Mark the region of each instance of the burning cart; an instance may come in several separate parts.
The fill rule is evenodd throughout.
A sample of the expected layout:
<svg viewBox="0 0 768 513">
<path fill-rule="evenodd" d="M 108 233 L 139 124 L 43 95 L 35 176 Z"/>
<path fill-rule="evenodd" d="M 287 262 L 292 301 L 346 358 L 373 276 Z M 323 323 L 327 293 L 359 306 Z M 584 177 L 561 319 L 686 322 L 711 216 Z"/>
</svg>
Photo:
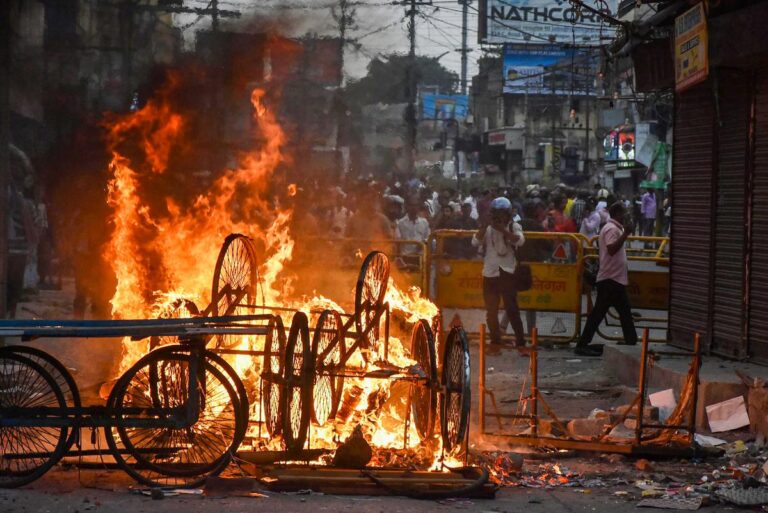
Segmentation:
<svg viewBox="0 0 768 513">
<path fill-rule="evenodd" d="M 390 308 L 384 299 L 389 278 L 389 261 L 382 252 L 372 252 L 365 258 L 357 281 L 353 314 L 327 309 L 307 313 L 283 307 L 265 305 L 252 241 L 243 235 L 232 234 L 224 242 L 215 268 L 211 303 L 201 312 L 192 301 L 178 300 L 166 318 L 154 320 L 109 321 L 1 321 L 0 336 L 21 336 L 23 341 L 41 337 L 129 337 L 134 340 L 150 338 L 150 351 L 135 363 L 115 382 L 104 406 L 83 406 L 74 380 L 59 362 L 45 352 L 24 346 L 0 348 L 0 476 L 0 487 L 21 486 L 40 477 L 66 454 L 108 454 L 137 481 L 150 485 L 194 486 L 224 469 L 245 437 L 254 403 L 260 413 L 254 421 L 272 438 L 280 438 L 284 450 L 278 459 L 290 459 L 306 447 L 311 424 L 321 425 L 337 415 L 346 379 L 386 379 L 406 382 L 410 387 L 405 433 L 411 420 L 422 440 L 432 436 L 439 417 L 444 451 L 462 445 L 468 431 L 470 401 L 468 340 L 460 327 L 453 328 L 447 336 L 439 365 L 431 323 L 423 319 L 415 323 L 411 336 L 410 356 L 417 363 L 404 369 L 388 361 Z M 247 389 L 239 372 L 225 359 L 243 357 L 261 363 L 258 389 Z M 104 428 L 107 450 L 72 450 L 82 428 Z M 350 365 L 353 358 L 375 363 L 375 367 Z M 283 318 L 290 318 L 290 328 L 285 330 Z"/>
</svg>

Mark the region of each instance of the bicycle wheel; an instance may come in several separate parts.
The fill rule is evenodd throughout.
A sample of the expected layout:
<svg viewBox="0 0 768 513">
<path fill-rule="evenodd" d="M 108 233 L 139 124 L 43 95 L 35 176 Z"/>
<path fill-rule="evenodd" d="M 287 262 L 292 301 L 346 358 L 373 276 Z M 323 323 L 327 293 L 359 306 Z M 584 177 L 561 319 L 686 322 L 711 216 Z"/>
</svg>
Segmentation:
<svg viewBox="0 0 768 513">
<path fill-rule="evenodd" d="M 242 305 L 264 304 L 263 290 L 261 290 L 255 249 L 251 239 L 241 234 L 230 234 L 225 240 L 220 250 L 214 271 L 210 308 L 212 316 L 223 316 L 243 314 L 248 312 L 248 308 Z M 240 341 L 241 337 L 230 335 L 217 335 L 215 339 L 215 347 L 229 347 Z"/>
<path fill-rule="evenodd" d="M 377 251 L 373 251 L 367 255 L 361 267 L 356 286 L 355 301 L 355 325 L 358 337 L 366 337 L 366 348 L 376 351 L 378 339 L 378 324 L 375 320 L 383 305 L 388 284 L 390 267 L 388 259 L 384 253 Z"/>
<path fill-rule="evenodd" d="M 284 445 L 289 452 L 296 452 L 301 450 L 306 442 L 311 413 L 312 392 L 314 379 L 314 360 L 312 359 L 307 316 L 301 312 L 297 312 L 293 317 L 285 353 L 284 385 L 282 389 L 283 397 L 281 401 L 283 408 L 282 431 Z"/>
<path fill-rule="evenodd" d="M 286 338 L 285 332 L 281 318 L 276 316 L 269 320 L 268 331 L 265 341 L 262 371 L 262 390 L 263 412 L 262 419 L 270 436 L 274 437 L 280 434 L 282 426 L 282 412 L 281 403 L 283 376 L 283 367 Z"/>
<path fill-rule="evenodd" d="M 179 319 L 197 317 L 200 315 L 199 309 L 195 302 L 184 298 L 179 298 L 169 305 L 165 311 L 161 312 L 158 318 L 163 319 Z M 178 337 L 174 336 L 150 336 L 149 349 L 154 350 L 156 347 L 179 343 Z"/>
<path fill-rule="evenodd" d="M 63 392 L 55 381 L 42 365 L 24 356 L 7 351 L 0 354 L 0 440 L 0 488 L 12 488 L 22 486 L 39 478 L 61 459 L 67 447 L 66 415 L 62 410 L 67 407 Z M 61 421 L 62 426 L 31 426 L 30 416 L 25 415 L 31 408 L 44 408 L 51 409 L 41 414 L 41 419 Z M 14 426 L 14 418 L 25 421 L 23 426 Z M 15 418 L 13 410 L 22 409 Z"/>
<path fill-rule="evenodd" d="M 27 346 L 12 345 L 0 348 L 0 353 L 5 352 L 9 352 L 21 355 L 42 366 L 45 371 L 51 376 L 62 392 L 66 405 L 74 410 L 72 417 L 72 426 L 68 434 L 66 452 L 72 447 L 77 440 L 79 432 L 79 421 L 80 415 L 78 411 L 81 406 L 81 401 L 77 385 L 73 377 L 63 364 L 46 352 L 36 348 Z"/>
<path fill-rule="evenodd" d="M 339 367 L 345 352 L 345 342 L 341 332 L 342 322 L 339 313 L 331 310 L 326 310 L 321 313 L 314 331 L 312 346 L 312 358 L 315 363 L 315 381 L 313 390 L 312 411 L 313 422 L 321 427 L 330 419 L 335 418 L 342 397 L 344 378 Z"/>
<path fill-rule="evenodd" d="M 217 474 L 227 466 L 245 434 L 247 419 L 243 414 L 237 392 L 226 375 L 219 369 L 228 364 L 224 362 L 211 363 L 203 354 L 203 364 L 197 375 L 196 399 L 199 403 L 196 421 L 191 425 L 184 425 L 185 408 L 189 401 L 190 369 L 190 351 L 179 347 L 169 346 L 154 351 L 143 357 L 118 380 L 108 400 L 108 407 L 114 415 L 115 427 L 108 431 L 107 441 L 117 463 L 137 481 L 150 486 L 196 486 L 204 482 L 207 477 Z M 119 451 L 114 437 L 115 431 L 126 452 Z M 161 426 L 161 421 L 176 420 L 179 424 Z"/>
<path fill-rule="evenodd" d="M 444 449 L 450 451 L 462 443 L 469 425 L 471 401 L 470 374 L 470 361 L 469 344 L 463 328 L 455 326 L 448 335 L 445 346 L 441 379 L 444 395 L 441 405 L 441 427 Z"/>
<path fill-rule="evenodd" d="M 434 423 L 437 401 L 437 393 L 435 387 L 437 380 L 437 368 L 434 341 L 428 322 L 422 319 L 414 325 L 411 342 L 411 358 L 415 360 L 425 374 L 427 378 L 412 386 L 411 412 L 414 424 L 419 435 L 422 440 L 431 437 L 434 431 Z"/>
</svg>

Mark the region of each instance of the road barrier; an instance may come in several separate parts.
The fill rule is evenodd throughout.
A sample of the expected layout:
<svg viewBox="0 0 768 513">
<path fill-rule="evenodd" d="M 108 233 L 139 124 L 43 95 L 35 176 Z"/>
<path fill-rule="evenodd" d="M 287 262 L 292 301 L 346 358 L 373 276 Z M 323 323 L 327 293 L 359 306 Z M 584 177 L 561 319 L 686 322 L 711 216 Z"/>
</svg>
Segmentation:
<svg viewBox="0 0 768 513">
<path fill-rule="evenodd" d="M 582 282 L 584 250 L 583 238 L 571 233 L 525 232 L 526 243 L 521 250 L 521 259 L 530 265 L 533 279 L 532 289 L 518 293 L 518 304 L 529 334 L 534 326 L 538 327 L 539 334 L 548 340 L 570 342 L 580 334 L 582 302 Z M 428 244 L 428 277 L 430 296 L 440 308 L 461 309 L 484 309 L 482 286 L 482 257 L 469 244 L 475 231 L 457 230 L 438 230 L 431 235 Z"/>
<path fill-rule="evenodd" d="M 538 328 L 539 337 L 542 342 L 572 342 L 581 332 L 582 317 L 587 316 L 594 303 L 594 291 L 583 279 L 585 261 L 598 259 L 598 238 L 589 239 L 579 234 L 544 232 L 525 232 L 526 242 L 519 251 L 521 260 L 530 265 L 533 277 L 533 288 L 518 294 L 518 304 L 529 335 L 534 326 Z M 427 244 L 426 290 L 439 307 L 459 310 L 484 309 L 482 286 L 482 257 L 470 243 L 475 231 L 459 230 L 437 230 L 431 234 Z M 667 331 L 669 300 L 669 239 L 662 237 L 634 237 L 629 237 L 626 248 L 630 264 L 628 292 L 638 330 L 648 327 L 655 333 Z M 618 316 L 610 309 L 604 324 L 609 328 L 619 327 Z M 599 335 L 608 340 L 620 340 L 621 336 L 614 336 L 601 327 L 598 331 Z M 651 342 L 666 341 L 664 336 L 651 338 Z"/>
<path fill-rule="evenodd" d="M 650 338 L 650 342 L 666 342 L 667 338 L 669 301 L 669 264 L 668 249 L 669 239 L 664 237 L 631 236 L 627 240 L 626 247 L 629 266 L 627 291 L 637 330 L 647 328 L 656 332 L 662 331 L 664 335 Z M 605 320 L 605 327 L 620 331 L 619 316 L 610 308 Z M 589 249 L 586 253 L 585 260 L 597 259 L 597 237 L 589 241 Z M 595 292 L 587 285 L 586 293 L 587 314 L 593 309 Z M 622 335 L 614 335 L 605 332 L 601 325 L 598 329 L 598 334 L 607 340 L 623 340 Z M 655 263 L 655 269 L 636 269 L 633 262 L 649 264 Z"/>
<path fill-rule="evenodd" d="M 306 244 L 307 250 L 299 252 L 306 258 L 306 265 L 314 271 L 312 275 L 319 284 L 327 273 L 331 288 L 338 288 L 339 279 L 332 273 L 347 272 L 352 280 L 357 276 L 361 260 L 368 252 L 375 249 L 386 253 L 392 262 L 391 275 L 400 287 L 416 286 L 426 293 L 428 287 L 427 274 L 427 246 L 425 242 L 416 240 L 373 239 L 353 238 L 329 238 L 310 237 L 301 239 L 301 244 Z M 321 294 L 329 286 L 324 287 L 313 284 Z M 326 267 L 330 273 L 315 272 Z M 302 281 L 309 281 L 310 277 L 303 277 Z M 331 295 L 328 290 L 325 295 Z M 299 268 L 302 262 L 298 262 Z"/>
</svg>

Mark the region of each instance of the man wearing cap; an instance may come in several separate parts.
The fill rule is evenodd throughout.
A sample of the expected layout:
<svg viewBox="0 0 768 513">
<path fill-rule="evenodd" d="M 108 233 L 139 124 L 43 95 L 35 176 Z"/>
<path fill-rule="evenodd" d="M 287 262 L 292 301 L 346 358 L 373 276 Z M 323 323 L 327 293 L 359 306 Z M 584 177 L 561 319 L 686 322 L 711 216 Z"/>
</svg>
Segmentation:
<svg viewBox="0 0 768 513">
<path fill-rule="evenodd" d="M 633 345 L 638 342 L 627 291 L 628 279 L 627 260 L 624 244 L 628 236 L 633 232 L 634 228 L 630 222 L 625 221 L 626 208 L 622 202 L 618 201 L 609 206 L 610 221 L 599 232 L 599 269 L 597 277 L 597 299 L 588 317 L 583 331 L 575 348 L 575 354 L 582 356 L 601 356 L 603 346 L 589 346 L 595 334 L 610 307 L 614 307 L 619 315 L 624 339 L 619 345 Z"/>
<path fill-rule="evenodd" d="M 472 246 L 481 247 L 484 253 L 483 278 L 483 296 L 487 314 L 486 319 L 492 343 L 499 347 L 501 343 L 501 333 L 498 316 L 499 300 L 503 298 L 505 310 L 515 333 L 516 347 L 525 347 L 524 331 L 517 302 L 517 291 L 512 277 L 517 264 L 516 250 L 524 244 L 525 240 L 521 226 L 511 222 L 511 203 L 507 198 L 497 197 L 490 204 L 489 218 L 490 224 L 484 223 L 472 239 Z"/>
</svg>

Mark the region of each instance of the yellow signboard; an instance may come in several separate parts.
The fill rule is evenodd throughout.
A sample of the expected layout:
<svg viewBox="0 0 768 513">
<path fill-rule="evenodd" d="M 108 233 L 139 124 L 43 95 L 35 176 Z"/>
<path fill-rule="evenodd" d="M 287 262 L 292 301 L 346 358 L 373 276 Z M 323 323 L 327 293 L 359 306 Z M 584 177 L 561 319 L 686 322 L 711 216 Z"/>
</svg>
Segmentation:
<svg viewBox="0 0 768 513">
<path fill-rule="evenodd" d="M 630 299 L 630 303 L 633 309 L 644 309 L 667 310 L 669 306 L 669 273 L 665 272 L 645 271 L 629 271 L 628 276 L 629 282 L 627 290 Z"/>
<path fill-rule="evenodd" d="M 578 264 L 562 264 L 530 263 L 533 279 L 533 287 L 529 290 L 518 294 L 519 307 L 524 310 L 574 312 L 578 311 L 581 287 L 579 268 Z M 482 286 L 482 261 L 446 260 L 437 260 L 437 274 L 436 278 L 438 306 L 449 308 L 484 308 Z"/>
<path fill-rule="evenodd" d="M 675 73 L 676 91 L 681 91 L 706 79 L 708 72 L 708 38 L 706 14 L 703 1 L 675 19 Z"/>
</svg>

